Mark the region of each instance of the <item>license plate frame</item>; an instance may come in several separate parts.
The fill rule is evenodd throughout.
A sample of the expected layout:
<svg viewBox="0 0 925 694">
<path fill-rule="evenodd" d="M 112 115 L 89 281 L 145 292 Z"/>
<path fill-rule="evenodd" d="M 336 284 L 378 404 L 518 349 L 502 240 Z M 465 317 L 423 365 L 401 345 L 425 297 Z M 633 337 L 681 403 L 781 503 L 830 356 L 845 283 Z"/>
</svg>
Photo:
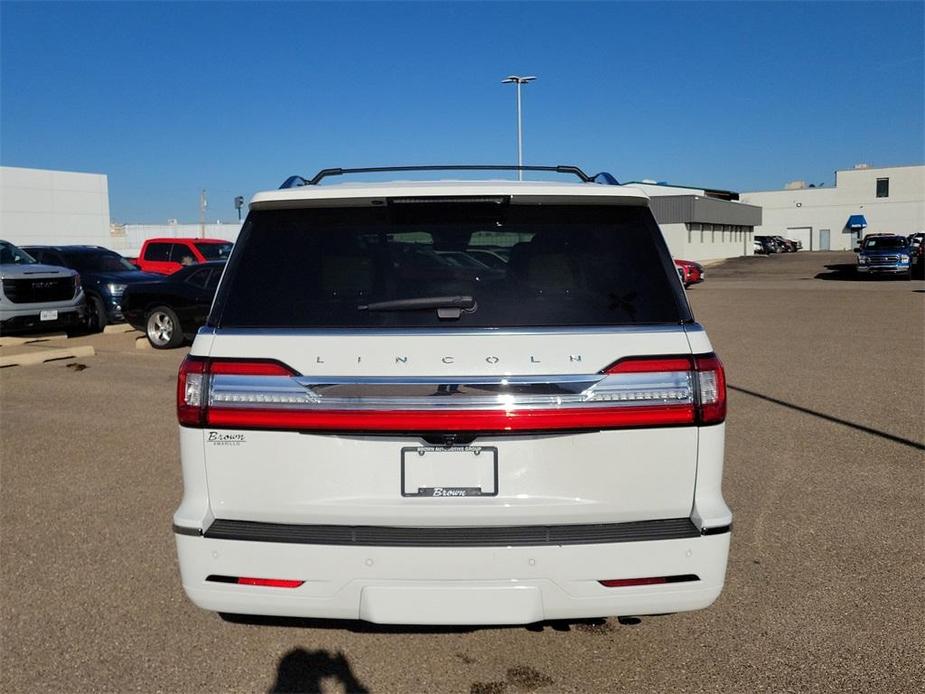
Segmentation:
<svg viewBox="0 0 925 694">
<path fill-rule="evenodd" d="M 495 497 L 499 492 L 498 448 L 493 446 L 409 446 L 401 448 L 400 477 L 400 491 L 402 497 L 413 498 L 450 498 Z M 440 486 L 434 481 L 432 486 L 417 486 L 416 491 L 407 489 L 409 475 L 409 459 L 418 462 L 426 456 L 449 455 L 459 458 L 470 454 L 477 463 L 485 465 L 484 461 L 490 459 L 490 475 L 492 487 L 486 492 L 484 486 L 475 486 L 467 484 L 445 485 Z M 484 469 L 481 474 L 474 470 L 473 477 L 486 477 Z M 480 458 L 485 454 L 489 458 Z M 432 456 L 431 461 L 438 460 Z"/>
<path fill-rule="evenodd" d="M 39 316 L 40 321 L 53 321 L 58 319 L 58 310 L 41 310 Z"/>
</svg>

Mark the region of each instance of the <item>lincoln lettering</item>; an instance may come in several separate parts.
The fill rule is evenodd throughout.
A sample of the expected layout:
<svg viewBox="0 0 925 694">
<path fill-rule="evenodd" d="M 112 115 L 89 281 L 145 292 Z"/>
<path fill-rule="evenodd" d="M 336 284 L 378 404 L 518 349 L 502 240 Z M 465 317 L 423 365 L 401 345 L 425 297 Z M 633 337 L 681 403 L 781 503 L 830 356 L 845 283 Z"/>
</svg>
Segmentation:
<svg viewBox="0 0 925 694">
<path fill-rule="evenodd" d="M 495 355 L 489 355 L 484 357 L 484 361 L 489 364 L 493 365 L 501 363 L 502 358 Z M 444 364 L 451 365 L 456 363 L 456 357 L 451 355 L 439 357 L 439 361 Z M 400 355 L 394 357 L 394 364 L 400 365 L 408 364 L 410 360 L 408 356 Z M 530 364 L 539 364 L 544 362 L 540 358 L 535 355 L 530 355 L 526 358 Z M 568 361 L 573 363 L 582 361 L 582 356 L 579 354 L 569 354 L 567 357 Z M 327 364 L 326 359 L 319 355 L 315 357 L 315 364 Z M 355 355 L 356 363 L 363 363 L 364 356 L 359 355 Z"/>
</svg>

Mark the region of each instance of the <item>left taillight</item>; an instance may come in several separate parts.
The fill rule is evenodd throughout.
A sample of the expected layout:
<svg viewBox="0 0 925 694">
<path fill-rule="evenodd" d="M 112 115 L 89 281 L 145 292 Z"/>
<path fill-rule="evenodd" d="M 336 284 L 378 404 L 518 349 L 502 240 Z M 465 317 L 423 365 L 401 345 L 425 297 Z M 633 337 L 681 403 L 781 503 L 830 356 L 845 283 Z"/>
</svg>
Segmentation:
<svg viewBox="0 0 925 694">
<path fill-rule="evenodd" d="M 177 392 L 177 413 L 179 424 L 186 426 L 201 426 L 204 422 L 206 398 L 205 390 L 208 364 L 207 360 L 191 356 L 187 356 L 181 364 L 178 375 Z"/>
<path fill-rule="evenodd" d="M 207 419 L 207 412 L 209 404 L 209 381 L 212 375 L 245 376 L 292 376 L 296 373 L 281 363 L 270 360 L 232 360 L 214 359 L 192 356 L 187 356 L 181 364 L 178 374 L 177 391 L 177 417 L 181 425 L 195 427 L 205 426 Z"/>
</svg>

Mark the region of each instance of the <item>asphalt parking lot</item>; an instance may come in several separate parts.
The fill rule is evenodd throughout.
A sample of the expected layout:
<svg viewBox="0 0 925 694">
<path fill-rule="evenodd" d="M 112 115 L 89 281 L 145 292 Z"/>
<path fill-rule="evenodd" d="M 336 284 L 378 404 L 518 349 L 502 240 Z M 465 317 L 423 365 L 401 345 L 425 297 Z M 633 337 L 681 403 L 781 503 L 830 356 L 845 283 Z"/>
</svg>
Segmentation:
<svg viewBox="0 0 925 694">
<path fill-rule="evenodd" d="M 712 608 L 695 613 L 585 623 L 475 629 L 386 628 L 360 623 L 295 620 L 262 624 L 229 623 L 188 603 L 179 585 L 170 520 L 181 494 L 174 406 L 175 373 L 185 351 L 136 350 L 132 333 L 79 338 L 96 348 L 94 357 L 0 370 L 0 616 L 2 623 L 0 690 L 7 692 L 54 691 L 324 691 L 513 693 L 539 691 L 624 692 L 905 692 L 925 684 L 925 464 L 925 281 L 857 281 L 838 266 L 852 262 L 848 252 L 742 258 L 707 268 L 707 281 L 688 292 L 697 317 L 705 325 L 727 369 L 730 391 L 724 491 L 736 517 L 725 592 Z"/>
</svg>

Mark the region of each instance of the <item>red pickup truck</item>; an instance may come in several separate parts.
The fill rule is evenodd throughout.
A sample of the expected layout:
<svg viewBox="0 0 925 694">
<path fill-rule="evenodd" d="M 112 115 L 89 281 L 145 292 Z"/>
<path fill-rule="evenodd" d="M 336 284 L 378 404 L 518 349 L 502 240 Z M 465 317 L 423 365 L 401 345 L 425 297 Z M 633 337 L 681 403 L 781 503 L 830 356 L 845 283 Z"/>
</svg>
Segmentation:
<svg viewBox="0 0 925 694">
<path fill-rule="evenodd" d="M 227 259 L 233 247 L 231 242 L 218 239 L 165 237 L 148 239 L 144 243 L 135 264 L 143 271 L 166 275 L 170 275 L 185 266 L 210 261 Z"/>
</svg>

